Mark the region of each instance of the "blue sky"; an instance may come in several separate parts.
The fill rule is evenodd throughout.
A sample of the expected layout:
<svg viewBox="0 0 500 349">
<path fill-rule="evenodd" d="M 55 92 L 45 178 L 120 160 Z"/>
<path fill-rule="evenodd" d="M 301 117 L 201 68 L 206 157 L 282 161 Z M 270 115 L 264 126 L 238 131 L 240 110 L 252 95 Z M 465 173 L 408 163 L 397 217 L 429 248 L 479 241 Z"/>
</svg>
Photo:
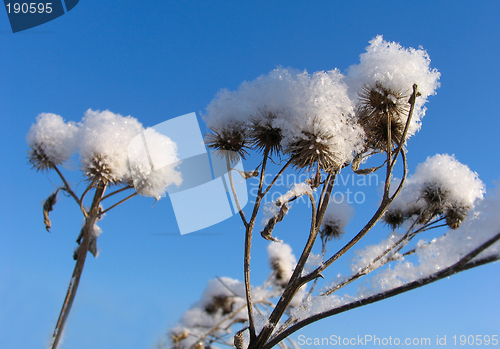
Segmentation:
<svg viewBox="0 0 500 349">
<path fill-rule="evenodd" d="M 279 66 L 317 71 L 338 68 L 343 71 L 356 62 L 370 40 L 379 34 L 406 47 L 425 47 L 431 58 L 431 65 L 441 72 L 441 86 L 436 96 L 430 96 L 422 129 L 408 144 L 410 171 L 429 156 L 439 153 L 455 154 L 457 159 L 478 173 L 488 189 L 493 188 L 500 175 L 497 151 L 500 126 L 497 108 L 500 52 L 500 4 L 496 1 L 414 2 L 382 1 L 262 1 L 242 2 L 220 1 L 149 2 L 81 0 L 70 13 L 38 27 L 12 35 L 6 12 L 0 9 L 0 114 L 1 118 L 0 139 L 2 233 L 0 248 L 0 348 L 39 348 L 48 345 L 74 265 L 72 255 L 82 219 L 74 202 L 61 196 L 52 215 L 52 233 L 44 230 L 41 204 L 59 182 L 56 176 L 31 171 L 27 160 L 25 135 L 40 112 L 56 113 L 68 120 L 79 121 L 88 108 L 134 116 L 147 127 L 195 111 L 198 117 L 220 88 L 235 89 L 242 81 L 251 80 Z M 100 224 L 104 234 L 98 239 L 102 254 L 96 259 L 89 256 L 66 331 L 63 348 L 150 348 L 199 296 L 208 279 L 221 275 L 242 279 L 243 230 L 238 216 L 196 233 L 180 236 L 169 200 L 164 198 L 153 207 L 154 199 L 138 197 L 110 212 Z M 448 346 L 453 335 L 500 335 L 498 291 L 500 271 L 498 263 L 472 270 L 404 295 L 322 321 L 292 336 L 351 336 L 371 334 L 381 337 L 425 337 L 448 336 Z M 264 241 L 256 240 L 253 259 L 256 281 L 262 281 L 268 273 Z M 360 220 L 374 209 L 375 199 L 354 207 Z M 303 243 L 298 232 L 290 231 L 290 243 L 297 248 Z M 80 182 L 78 171 L 66 171 L 73 184 Z M 376 195 L 376 184 L 364 189 L 367 195 Z M 380 229 L 375 232 L 383 239 L 388 229 Z M 347 233 L 354 234 L 356 225 Z"/>
</svg>

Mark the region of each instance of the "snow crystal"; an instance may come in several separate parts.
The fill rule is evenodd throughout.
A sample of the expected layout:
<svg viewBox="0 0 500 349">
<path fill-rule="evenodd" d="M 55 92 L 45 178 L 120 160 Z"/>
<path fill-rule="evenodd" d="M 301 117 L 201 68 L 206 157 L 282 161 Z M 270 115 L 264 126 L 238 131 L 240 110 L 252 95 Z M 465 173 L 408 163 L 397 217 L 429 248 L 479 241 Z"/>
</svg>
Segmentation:
<svg viewBox="0 0 500 349">
<path fill-rule="evenodd" d="M 407 49 L 395 42 L 386 42 L 382 36 L 378 36 L 370 41 L 370 45 L 366 48 L 366 52 L 360 55 L 360 63 L 349 67 L 346 81 L 349 86 L 349 92 L 352 100 L 358 100 L 364 86 L 368 86 L 374 88 L 377 82 L 394 91 L 399 91 L 404 95 L 409 97 L 413 91 L 412 84 L 418 84 L 418 91 L 421 95 L 416 101 L 415 109 L 408 133 L 409 137 L 420 129 L 420 120 L 425 114 L 424 106 L 428 96 L 435 94 L 435 90 L 440 86 L 439 80 L 440 74 L 437 70 L 430 68 L 430 58 L 426 51 L 421 48 L 417 49 L 411 48 Z"/>
<path fill-rule="evenodd" d="M 142 125 L 134 118 L 130 116 L 125 117 L 108 111 L 93 111 L 89 109 L 85 114 L 81 124 L 80 159 L 83 166 L 83 171 L 90 173 L 97 166 L 108 169 L 110 173 L 110 180 L 114 181 L 126 181 L 132 179 L 130 173 L 128 163 L 128 146 L 131 140 L 143 130 Z"/>
<path fill-rule="evenodd" d="M 27 135 L 27 141 L 29 146 L 35 151 L 39 147 L 43 152 L 54 165 L 58 165 L 64 163 L 76 149 L 77 145 L 78 126 L 73 122 L 65 123 L 62 117 L 58 115 L 49 113 L 43 113 L 37 116 L 36 124 L 32 125 Z"/>
</svg>

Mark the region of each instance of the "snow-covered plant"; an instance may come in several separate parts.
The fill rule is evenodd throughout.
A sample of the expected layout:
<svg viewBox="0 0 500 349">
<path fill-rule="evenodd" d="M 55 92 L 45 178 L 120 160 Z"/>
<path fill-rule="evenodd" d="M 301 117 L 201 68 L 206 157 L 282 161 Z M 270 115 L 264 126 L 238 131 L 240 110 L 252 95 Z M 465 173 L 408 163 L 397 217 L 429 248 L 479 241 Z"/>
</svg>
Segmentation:
<svg viewBox="0 0 500 349">
<path fill-rule="evenodd" d="M 168 335 L 172 348 L 211 348 L 218 344 L 240 347 L 244 344 L 248 345 L 248 337 L 244 330 L 234 334 L 236 326 L 246 323 L 248 319 L 247 304 L 245 294 L 245 286 L 243 282 L 226 277 L 218 278 L 210 280 L 200 299 L 184 313 L 178 325 L 169 331 Z M 289 245 L 272 241 L 267 248 L 271 270 L 270 275 L 262 285 L 252 288 L 254 310 L 257 314 L 258 328 L 262 328 L 267 318 L 272 311 L 270 299 L 280 296 L 290 277 L 296 264 L 296 259 Z M 298 302 L 292 305 L 298 306 Z M 293 344 L 292 340 L 288 341 Z"/>
<path fill-rule="evenodd" d="M 261 349 L 296 347 L 295 343 L 283 341 L 293 333 L 312 322 L 422 286 L 464 270 L 500 259 L 498 226 L 491 222 L 499 220 L 490 207 L 498 208 L 498 196 L 494 204 L 483 205 L 484 186 L 475 173 L 448 154 L 429 157 L 407 180 L 407 140 L 420 129 L 427 99 L 439 86 L 440 72 L 430 67 L 430 58 L 424 49 L 407 48 L 378 36 L 371 41 L 359 64 L 349 67 L 345 76 L 338 69 L 313 73 L 280 67 L 252 81 L 242 83 L 236 91 L 221 90 L 208 106 L 205 120 L 210 130 L 205 139 L 208 146 L 223 156 L 229 150 L 243 157 L 258 154 L 258 187 L 253 207 L 239 213 L 245 228 L 243 282 L 222 278 L 211 282 L 201 301 L 186 313 L 178 326 L 170 332 L 170 348 L 212 348 L 221 344 L 238 348 Z M 350 230 L 348 224 L 353 215 L 352 208 L 331 199 L 337 177 L 347 166 L 357 175 L 368 175 L 376 171 L 383 172 L 382 197 L 371 218 L 357 231 Z M 274 242 L 267 248 L 273 273 L 260 287 L 250 285 L 250 258 L 254 231 L 261 210 L 265 214 L 261 236 Z M 291 248 L 275 237 L 281 223 L 297 210 L 296 201 L 307 201 L 311 210 L 308 233 L 293 232 L 295 236 L 305 236 L 298 261 L 291 253 Z M 360 242 L 381 219 L 391 230 L 390 235 L 378 244 L 358 249 L 354 254 L 350 274 L 318 286 L 327 269 Z M 309 178 L 304 182 L 293 184 L 286 194 L 267 200 L 286 171 L 305 171 Z M 336 291 L 369 274 L 355 294 L 339 296 Z M 334 253 L 328 253 L 331 243 L 341 238 L 350 239 Z M 425 231 L 435 232 L 434 239 L 416 241 L 415 237 Z M 395 181 L 396 159 L 401 167 L 401 179 Z M 275 169 L 274 178 L 269 184 L 264 178 Z M 375 167 L 360 168 L 368 159 Z M 320 244 L 320 254 L 313 254 L 315 246 Z M 290 234 L 280 233 L 280 238 L 286 241 Z M 219 291 L 213 292 L 215 282 Z M 235 159 L 227 158 L 228 165 Z"/>
<path fill-rule="evenodd" d="M 53 336 L 51 347 L 56 348 L 59 342 L 79 284 L 80 277 L 84 267 L 87 251 L 91 252 L 94 256 L 98 256 L 97 239 L 102 231 L 96 224 L 107 212 L 138 194 L 159 198 L 169 184 L 180 184 L 181 179 L 180 174 L 173 169 L 160 169 L 154 173 L 143 171 L 129 163 L 129 143 L 138 135 L 148 133 L 148 141 L 155 142 L 151 149 L 161 149 L 173 164 L 177 161 L 176 146 L 169 138 L 150 129 L 146 129 L 134 118 L 129 116 L 125 117 L 108 111 L 103 112 L 88 110 L 80 123 L 70 122 L 66 123 L 61 116 L 47 113 L 39 115 L 27 134 L 27 141 L 30 148 L 28 154 L 29 160 L 35 169 L 42 171 L 54 170 L 63 182 L 48 198 L 43 205 L 44 221 L 47 231 L 52 227 L 48 212 L 53 210 L 59 191 L 74 199 L 83 215 L 85 222 L 76 241 L 78 245 L 74 252 L 75 267 L 64 303 Z M 79 154 L 80 168 L 85 185 L 81 193 L 77 194 L 64 176 L 60 166 L 65 164 L 74 153 Z M 128 195 L 108 205 L 106 204 L 128 191 Z M 142 183 L 138 190 L 134 190 L 134 180 Z M 106 194 L 107 189 L 112 191 Z M 86 208 L 86 203 L 91 205 Z"/>
</svg>

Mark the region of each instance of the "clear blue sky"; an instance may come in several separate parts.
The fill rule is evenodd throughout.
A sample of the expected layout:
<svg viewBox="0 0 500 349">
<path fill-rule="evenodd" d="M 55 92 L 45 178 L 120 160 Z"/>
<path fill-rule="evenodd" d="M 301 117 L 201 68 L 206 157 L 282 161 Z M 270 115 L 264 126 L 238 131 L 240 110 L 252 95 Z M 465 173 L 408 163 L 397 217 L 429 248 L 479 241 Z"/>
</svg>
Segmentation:
<svg viewBox="0 0 500 349">
<path fill-rule="evenodd" d="M 181 1 L 111 1 L 82 0 L 70 13 L 38 27 L 12 35 L 5 10 L 0 10 L 0 138 L 2 239 L 0 245 L 0 348 L 43 348 L 48 344 L 74 265 L 72 255 L 82 218 L 75 203 L 61 195 L 52 216 L 52 234 L 44 230 L 41 204 L 59 182 L 55 175 L 32 172 L 27 160 L 25 135 L 39 113 L 50 112 L 78 122 L 88 108 L 135 116 L 147 127 L 186 113 L 202 111 L 220 88 L 235 89 L 243 80 L 252 80 L 279 65 L 314 71 L 338 68 L 343 71 L 356 62 L 371 38 L 381 33 L 386 40 L 399 42 L 406 47 L 423 46 L 442 75 L 438 95 L 430 97 L 422 130 L 408 142 L 410 170 L 431 155 L 448 152 L 475 171 L 490 189 L 500 177 L 498 153 L 500 123 L 498 115 L 498 83 L 500 79 L 500 3 L 496 1 L 383 1 Z M 152 209 L 152 198 L 137 198 L 110 212 L 101 223 L 100 257 L 88 259 L 75 303 L 67 325 L 63 348 L 150 348 L 199 296 L 208 279 L 220 275 L 242 279 L 243 232 L 238 216 L 198 233 L 180 236 L 169 200 L 164 198 Z M 292 336 L 353 336 L 370 334 L 382 337 L 427 337 L 446 336 L 461 335 L 500 335 L 500 308 L 498 297 L 500 266 L 496 264 L 472 270 L 404 295 L 372 305 L 321 322 Z M 262 280 L 267 272 L 264 241 L 255 242 L 255 281 Z M 277 234 L 299 248 L 304 236 L 294 230 Z M 360 217 L 370 212 L 375 201 L 355 207 Z M 75 185 L 80 180 L 77 170 L 69 176 Z M 377 192 L 374 186 L 365 189 L 367 194 Z M 375 232 L 385 238 L 386 228 Z"/>
</svg>

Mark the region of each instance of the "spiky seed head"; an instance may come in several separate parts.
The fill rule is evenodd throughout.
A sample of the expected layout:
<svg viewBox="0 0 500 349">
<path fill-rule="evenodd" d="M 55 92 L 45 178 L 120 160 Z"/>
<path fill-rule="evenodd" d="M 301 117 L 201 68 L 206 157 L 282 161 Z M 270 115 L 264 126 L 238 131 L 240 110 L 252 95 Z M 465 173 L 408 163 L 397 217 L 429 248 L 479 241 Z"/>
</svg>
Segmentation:
<svg viewBox="0 0 500 349">
<path fill-rule="evenodd" d="M 234 301 L 231 297 L 222 295 L 216 295 L 218 296 L 213 296 L 210 303 L 208 303 L 205 307 L 205 311 L 209 314 L 214 314 L 221 310 L 222 314 L 222 315 L 226 315 L 232 312 Z"/>
<path fill-rule="evenodd" d="M 368 146 L 374 149 L 385 151 L 387 150 L 389 140 L 388 129 L 388 124 L 390 120 L 391 137 L 391 141 L 397 145 L 401 143 L 405 125 L 403 116 L 408 113 L 409 105 L 406 97 L 400 92 L 384 87 L 381 83 L 377 82 L 373 87 L 369 86 L 365 86 L 359 96 L 360 98 L 357 111 L 358 119 L 359 124 L 364 128 L 366 135 L 366 142 Z"/>
<path fill-rule="evenodd" d="M 40 145 L 34 145 L 28 152 L 28 157 L 29 161 L 37 171 L 47 171 L 54 168 L 54 164 L 45 153 Z"/>
<path fill-rule="evenodd" d="M 380 121 L 376 119 L 386 119 L 387 114 L 399 119 L 408 112 L 409 108 L 407 97 L 403 95 L 401 91 L 397 91 L 384 87 L 380 82 L 376 82 L 374 87 L 366 85 L 363 89 L 359 96 L 359 108 L 361 119 L 364 123 L 370 120 Z"/>
<path fill-rule="evenodd" d="M 445 215 L 446 219 L 446 223 L 449 227 L 451 229 L 457 229 L 461 224 L 468 214 L 469 209 L 470 208 L 459 205 L 452 205 L 451 207 L 446 210 Z"/>
<path fill-rule="evenodd" d="M 279 155 L 282 150 L 281 140 L 282 142 L 282 133 L 280 128 L 273 125 L 273 121 L 277 118 L 277 114 L 272 112 L 263 111 L 258 117 L 251 117 L 251 127 L 249 136 L 251 145 L 258 151 L 261 152 L 268 148 L 270 156 L 274 155 Z"/>
<path fill-rule="evenodd" d="M 189 331 L 188 333 L 187 329 L 182 328 L 182 329 L 174 331 L 172 331 L 169 333 L 169 337 L 170 337 L 174 345 L 174 347 L 177 347 L 181 341 L 185 339 L 189 336 Z"/>
<path fill-rule="evenodd" d="M 395 230 L 401 226 L 407 218 L 407 216 L 402 210 L 398 208 L 399 209 L 391 209 L 387 211 L 386 212 L 383 217 L 384 222 L 388 225 L 394 230 Z"/>
<path fill-rule="evenodd" d="M 303 131 L 303 138 L 292 143 L 285 148 L 285 153 L 289 154 L 291 158 L 291 163 L 298 169 L 304 169 L 308 171 L 318 168 L 327 172 L 334 172 L 338 170 L 343 166 L 343 162 L 331 148 L 329 144 L 334 137 L 333 135 L 326 132 L 320 131 L 315 132 Z"/>
<path fill-rule="evenodd" d="M 320 232 L 320 234 L 322 241 L 327 242 L 333 239 L 341 239 L 342 237 L 345 233 L 344 229 L 336 222 L 334 221 L 328 221 L 323 224 L 323 228 Z"/>
<path fill-rule="evenodd" d="M 425 210 L 430 219 L 435 216 L 443 213 L 446 208 L 449 201 L 449 193 L 439 185 L 435 183 L 427 183 L 422 190 L 421 196 L 425 201 L 428 205 L 428 208 Z"/>
<path fill-rule="evenodd" d="M 228 156 L 232 162 L 239 160 L 239 157 L 245 159 L 245 155 L 249 153 L 245 150 L 248 148 L 249 142 L 246 130 L 242 125 L 233 126 L 233 127 L 226 128 L 222 130 L 211 129 L 212 132 L 206 135 L 205 142 L 209 148 L 214 149 L 221 158 Z"/>
<path fill-rule="evenodd" d="M 104 183 L 113 184 L 118 184 L 121 182 L 115 178 L 112 169 L 108 165 L 108 157 L 104 155 L 95 154 L 92 158 L 89 164 L 86 169 L 86 175 L 88 180 L 91 181 L 95 179 Z"/>
</svg>

